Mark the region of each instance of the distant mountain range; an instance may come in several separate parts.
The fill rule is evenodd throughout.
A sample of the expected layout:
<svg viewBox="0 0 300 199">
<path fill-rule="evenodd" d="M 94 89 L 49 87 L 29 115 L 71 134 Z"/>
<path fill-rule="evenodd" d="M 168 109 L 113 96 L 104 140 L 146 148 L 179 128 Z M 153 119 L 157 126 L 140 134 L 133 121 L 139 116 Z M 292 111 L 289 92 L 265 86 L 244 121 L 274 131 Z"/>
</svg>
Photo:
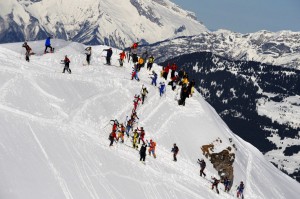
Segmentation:
<svg viewBox="0 0 300 199">
<path fill-rule="evenodd" d="M 141 43 L 151 43 L 167 39 L 172 37 L 194 35 L 208 30 L 202 23 L 198 21 L 193 13 L 183 10 L 173 3 L 168 0 L 124 0 L 120 1 L 102 0 L 50 0 L 10 0 L 0 2 L 0 43 L 15 42 L 27 40 L 38 40 L 45 39 L 48 35 L 53 35 L 53 37 L 92 45 L 103 44 L 121 48 L 131 45 L 134 42 L 141 41 Z"/>
<path fill-rule="evenodd" d="M 226 30 L 220 30 L 213 32 L 202 32 L 195 36 L 185 37 L 179 37 L 174 39 L 170 39 L 147 46 L 143 50 L 147 49 L 156 56 L 158 62 L 162 62 L 166 60 L 183 54 L 187 54 L 195 52 L 211 52 L 215 54 L 231 60 L 251 61 L 255 61 L 268 64 L 285 66 L 300 69 L 300 32 L 282 31 L 276 33 L 265 31 L 260 31 L 255 33 L 245 34 L 236 33 Z"/>
</svg>

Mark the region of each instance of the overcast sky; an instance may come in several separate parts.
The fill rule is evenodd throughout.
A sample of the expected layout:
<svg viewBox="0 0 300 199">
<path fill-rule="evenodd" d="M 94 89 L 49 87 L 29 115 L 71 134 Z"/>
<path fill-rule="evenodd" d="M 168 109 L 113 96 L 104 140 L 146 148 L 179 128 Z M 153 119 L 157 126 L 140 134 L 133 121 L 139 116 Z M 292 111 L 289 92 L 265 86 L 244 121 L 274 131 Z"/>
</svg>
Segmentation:
<svg viewBox="0 0 300 199">
<path fill-rule="evenodd" d="M 183 8 L 195 12 L 198 19 L 203 22 L 205 26 L 211 30 L 216 30 L 221 28 L 243 33 L 255 32 L 259 30 L 265 30 L 274 31 L 285 30 L 300 31 L 300 0 L 170 0 L 173 2 L 181 6 Z"/>
</svg>

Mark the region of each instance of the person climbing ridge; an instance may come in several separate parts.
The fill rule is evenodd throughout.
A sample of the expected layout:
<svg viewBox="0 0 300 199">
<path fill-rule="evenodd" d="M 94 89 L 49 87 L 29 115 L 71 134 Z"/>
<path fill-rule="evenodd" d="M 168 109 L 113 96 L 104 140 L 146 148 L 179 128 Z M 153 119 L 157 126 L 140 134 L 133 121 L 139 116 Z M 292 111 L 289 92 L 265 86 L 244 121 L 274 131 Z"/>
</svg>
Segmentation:
<svg viewBox="0 0 300 199">
<path fill-rule="evenodd" d="M 223 181 L 224 187 L 225 192 L 229 192 L 230 188 L 231 182 L 228 178 L 227 176 L 226 176 Z"/>
<path fill-rule="evenodd" d="M 133 148 L 136 149 L 138 148 L 137 142 L 139 137 L 139 134 L 136 128 L 133 133 Z"/>
<path fill-rule="evenodd" d="M 150 72 L 151 71 L 154 61 L 154 57 L 151 55 L 148 60 L 147 64 L 147 68 Z"/>
<path fill-rule="evenodd" d="M 244 189 L 244 185 L 243 181 L 241 181 L 239 186 L 237 188 L 237 198 L 241 198 L 240 197 L 243 199 L 244 197 L 243 193 Z"/>
<path fill-rule="evenodd" d="M 68 55 L 65 55 L 65 59 L 63 60 L 62 61 L 63 65 L 64 63 L 64 68 L 62 73 L 65 73 L 66 69 L 68 73 L 71 74 L 71 69 L 69 67 L 70 61 L 68 57 L 66 56 Z"/>
<path fill-rule="evenodd" d="M 126 54 L 124 50 L 119 54 L 120 58 L 119 60 L 120 66 L 123 66 L 125 58 L 126 58 Z"/>
<path fill-rule="evenodd" d="M 202 177 L 203 174 L 205 178 L 206 177 L 206 173 L 205 175 L 204 170 L 206 166 L 206 165 L 205 161 L 203 159 L 199 160 L 199 158 L 197 163 L 200 165 L 200 176 Z"/>
<path fill-rule="evenodd" d="M 215 186 L 216 189 L 216 191 L 219 195 L 218 185 L 220 181 L 221 180 L 219 180 L 214 177 L 212 177 L 213 182 L 212 183 L 212 190 L 213 190 Z"/>
<path fill-rule="evenodd" d="M 25 59 L 28 63 L 30 61 L 29 58 L 31 54 L 31 50 L 32 50 L 27 43 L 28 42 L 23 42 L 25 43 L 21 46 L 24 47 L 26 51 L 25 54 Z"/>
<path fill-rule="evenodd" d="M 144 104 L 145 99 L 148 93 L 148 91 L 146 87 L 144 87 L 144 84 L 141 91 L 142 100 L 142 104 Z"/>
<path fill-rule="evenodd" d="M 146 139 L 146 141 L 149 147 L 149 150 L 148 150 L 150 157 L 152 152 L 154 158 L 156 158 L 155 150 L 156 146 L 156 142 L 155 142 L 151 139 L 149 143 Z"/>
<path fill-rule="evenodd" d="M 140 131 L 139 137 L 138 144 L 140 144 L 141 139 L 144 145 L 145 143 L 144 139 L 145 135 L 145 132 L 142 126 L 141 129 L 139 129 L 137 128 L 138 131 Z"/>
<path fill-rule="evenodd" d="M 85 50 L 86 57 L 87 65 L 90 65 L 91 56 L 92 52 L 92 47 L 87 47 Z"/>
<path fill-rule="evenodd" d="M 106 59 L 106 63 L 107 65 L 111 65 L 111 58 L 113 53 L 112 48 L 108 48 L 110 49 L 106 49 L 102 50 L 107 52 Z"/>
<path fill-rule="evenodd" d="M 165 93 L 166 89 L 165 84 L 164 82 L 160 82 L 159 93 L 160 91 L 160 96 L 161 96 Z"/>
<path fill-rule="evenodd" d="M 50 52 L 53 53 L 54 52 L 54 48 L 52 48 L 51 43 L 51 37 L 48 37 L 45 42 L 45 49 L 44 53 L 46 54 L 48 52 L 47 49 L 50 48 Z"/>
<path fill-rule="evenodd" d="M 157 81 L 158 75 L 154 72 L 156 71 L 152 71 L 152 76 L 150 77 L 152 80 L 151 85 L 157 86 L 155 85 L 157 85 Z"/>
<path fill-rule="evenodd" d="M 179 151 L 179 149 L 177 145 L 176 144 L 175 142 L 171 151 L 172 153 L 173 151 L 173 161 L 175 161 L 176 163 L 177 159 L 177 155 Z"/>
<path fill-rule="evenodd" d="M 140 152 L 140 162 L 141 160 L 144 164 L 145 163 L 146 155 L 147 146 L 145 143 L 141 146 L 140 150 L 139 154 Z"/>
</svg>

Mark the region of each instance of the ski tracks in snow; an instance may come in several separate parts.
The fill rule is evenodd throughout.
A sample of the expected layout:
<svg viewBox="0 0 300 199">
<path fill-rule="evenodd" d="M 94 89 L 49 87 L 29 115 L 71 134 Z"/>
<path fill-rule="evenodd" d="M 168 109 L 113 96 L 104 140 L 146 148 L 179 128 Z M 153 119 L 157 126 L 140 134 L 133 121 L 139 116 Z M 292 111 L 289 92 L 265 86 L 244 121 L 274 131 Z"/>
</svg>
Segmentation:
<svg viewBox="0 0 300 199">
<path fill-rule="evenodd" d="M 59 172 L 55 167 L 53 163 L 51 161 L 46 151 L 33 130 L 30 124 L 28 123 L 29 128 L 32 133 L 33 136 L 40 149 L 44 156 L 51 170 L 62 190 L 63 194 L 64 194 L 66 199 L 73 199 L 73 197 L 69 189 L 68 188 L 66 181 L 62 178 Z"/>
</svg>

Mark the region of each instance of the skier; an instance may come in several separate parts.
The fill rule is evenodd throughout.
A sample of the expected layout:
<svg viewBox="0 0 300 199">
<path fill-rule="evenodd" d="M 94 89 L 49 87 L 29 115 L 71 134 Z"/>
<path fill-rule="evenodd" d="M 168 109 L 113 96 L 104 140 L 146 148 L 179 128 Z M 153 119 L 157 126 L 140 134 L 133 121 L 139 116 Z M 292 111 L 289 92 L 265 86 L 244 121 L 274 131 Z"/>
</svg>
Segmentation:
<svg viewBox="0 0 300 199">
<path fill-rule="evenodd" d="M 148 150 L 150 157 L 151 155 L 152 152 L 154 158 L 156 158 L 155 150 L 156 146 L 156 143 L 153 141 L 152 140 L 151 138 L 150 143 L 146 140 L 149 147 L 149 150 Z"/>
<path fill-rule="evenodd" d="M 145 66 L 144 65 L 144 59 L 141 57 L 138 59 L 137 70 L 140 71 L 141 67 Z"/>
<path fill-rule="evenodd" d="M 139 134 L 136 128 L 133 133 L 133 148 L 137 148 L 136 149 L 138 148 L 137 142 L 139 137 Z"/>
<path fill-rule="evenodd" d="M 127 137 L 129 137 L 129 133 L 132 128 L 133 120 L 131 119 L 130 118 L 127 122 L 126 128 L 126 132 L 125 130 Z"/>
<path fill-rule="evenodd" d="M 201 178 L 203 173 L 204 177 L 206 177 L 206 173 L 205 175 L 204 170 L 206 166 L 206 163 L 205 162 L 202 158 L 200 162 L 199 158 L 197 163 L 200 165 L 200 177 L 201 175 Z"/>
<path fill-rule="evenodd" d="M 240 197 L 243 199 L 244 197 L 243 192 L 244 188 L 244 184 L 243 181 L 241 181 L 239 186 L 237 188 L 237 198 L 241 198 Z"/>
<path fill-rule="evenodd" d="M 223 181 L 225 192 L 229 192 L 230 188 L 231 181 L 229 180 L 227 176 L 226 176 Z"/>
<path fill-rule="evenodd" d="M 151 76 L 150 74 L 150 79 L 152 79 L 151 85 L 152 85 L 156 86 L 157 84 L 157 76 L 158 78 L 157 72 L 156 74 L 154 70 L 153 69 Z"/>
<path fill-rule="evenodd" d="M 134 107 L 132 112 L 136 112 L 137 106 L 138 108 L 139 103 L 141 100 L 140 96 L 139 95 L 135 95 L 134 99 L 133 103 L 134 101 Z"/>
<path fill-rule="evenodd" d="M 175 142 L 174 145 L 171 151 L 172 153 L 173 151 L 173 161 L 177 162 L 175 161 L 177 161 L 177 157 L 176 157 L 179 151 L 179 149 L 177 145 L 176 144 Z"/>
<path fill-rule="evenodd" d="M 141 129 L 139 129 L 137 128 L 138 131 L 140 131 L 139 137 L 138 144 L 140 144 L 141 139 L 144 145 L 145 143 L 144 139 L 145 135 L 145 132 L 142 126 Z"/>
<path fill-rule="evenodd" d="M 140 80 L 138 76 L 138 71 L 136 66 L 135 64 L 135 69 L 133 70 L 131 80 L 136 79 L 137 81 L 141 81 Z"/>
<path fill-rule="evenodd" d="M 113 146 L 113 143 L 116 139 L 117 141 L 116 131 L 112 131 L 114 132 L 111 132 L 109 136 L 110 144 L 109 146 Z"/>
<path fill-rule="evenodd" d="M 66 73 L 65 72 L 66 69 L 68 73 L 71 74 L 71 69 L 69 67 L 70 61 L 68 57 L 66 56 L 68 55 L 65 55 L 65 59 L 61 61 L 65 64 L 63 65 L 65 65 L 62 73 Z"/>
<path fill-rule="evenodd" d="M 102 51 L 107 51 L 106 59 L 106 63 L 107 65 L 111 65 L 111 57 L 113 53 L 112 48 L 108 48 L 110 49 L 106 49 Z"/>
<path fill-rule="evenodd" d="M 216 189 L 216 191 L 219 195 L 218 185 L 220 181 L 221 180 L 219 180 L 214 177 L 212 177 L 213 182 L 212 183 L 212 190 L 213 190 L 215 186 Z"/>
<path fill-rule="evenodd" d="M 137 50 L 138 46 L 138 42 L 137 42 L 133 44 L 131 48 L 131 51 L 133 63 L 139 62 L 138 61 Z"/>
<path fill-rule="evenodd" d="M 44 53 L 46 54 L 47 53 L 47 49 L 50 48 L 50 52 L 53 53 L 54 52 L 54 48 L 52 48 L 50 39 L 52 38 L 50 37 L 48 37 L 45 42 L 45 49 Z"/>
<path fill-rule="evenodd" d="M 29 57 L 31 54 L 31 49 L 27 43 L 28 42 L 23 42 L 25 43 L 21 46 L 24 47 L 26 51 L 25 55 L 25 59 L 28 63 L 30 61 L 29 58 Z"/>
<path fill-rule="evenodd" d="M 167 78 L 169 71 L 171 67 L 169 63 L 168 64 L 167 66 L 163 68 L 163 77 L 166 81 L 167 79 Z"/>
<path fill-rule="evenodd" d="M 138 118 L 138 120 L 141 119 L 137 116 L 136 111 L 132 110 L 131 117 L 130 117 L 132 121 L 132 126 L 135 121 L 135 124 Z"/>
<path fill-rule="evenodd" d="M 188 89 L 188 93 L 190 97 L 191 95 L 191 98 L 194 92 L 195 81 L 193 79 L 190 83 L 189 81 Z"/>
<path fill-rule="evenodd" d="M 144 102 L 145 98 L 148 93 L 148 92 L 147 88 L 143 86 L 141 92 L 142 100 L 142 104 L 144 104 Z"/>
<path fill-rule="evenodd" d="M 175 77 L 175 73 L 178 67 L 174 62 L 171 68 L 172 69 L 171 74 L 171 78 Z"/>
<path fill-rule="evenodd" d="M 151 55 L 148 60 L 147 64 L 147 68 L 150 72 L 151 71 L 154 61 L 154 57 Z"/>
<path fill-rule="evenodd" d="M 142 66 L 143 68 L 146 61 L 148 58 L 148 51 L 146 50 L 141 56 L 141 57 L 144 61 L 144 64 L 143 62 Z"/>
<path fill-rule="evenodd" d="M 85 50 L 87 64 L 90 65 L 91 56 L 92 52 L 92 47 L 87 47 Z"/>
<path fill-rule="evenodd" d="M 160 96 L 161 96 L 165 93 L 166 89 L 165 87 L 165 83 L 164 82 L 160 82 L 160 88 L 159 86 Z"/>
<path fill-rule="evenodd" d="M 118 136 L 117 140 L 118 142 L 121 137 L 121 142 L 124 143 L 124 140 L 125 128 L 123 124 L 122 125 L 121 123 L 120 128 L 118 135 Z"/>
<path fill-rule="evenodd" d="M 120 56 L 120 60 L 119 58 L 120 66 L 123 66 L 124 61 L 126 57 L 126 54 L 124 50 L 119 54 Z"/>
<path fill-rule="evenodd" d="M 146 156 L 147 145 L 145 143 L 141 146 L 140 150 L 139 154 L 140 152 L 140 161 L 141 161 L 145 162 Z"/>
<path fill-rule="evenodd" d="M 179 105 L 181 105 L 185 106 L 185 101 L 188 96 L 189 96 L 187 87 L 186 86 L 182 86 L 181 92 L 180 95 L 180 100 L 178 102 Z"/>
</svg>

